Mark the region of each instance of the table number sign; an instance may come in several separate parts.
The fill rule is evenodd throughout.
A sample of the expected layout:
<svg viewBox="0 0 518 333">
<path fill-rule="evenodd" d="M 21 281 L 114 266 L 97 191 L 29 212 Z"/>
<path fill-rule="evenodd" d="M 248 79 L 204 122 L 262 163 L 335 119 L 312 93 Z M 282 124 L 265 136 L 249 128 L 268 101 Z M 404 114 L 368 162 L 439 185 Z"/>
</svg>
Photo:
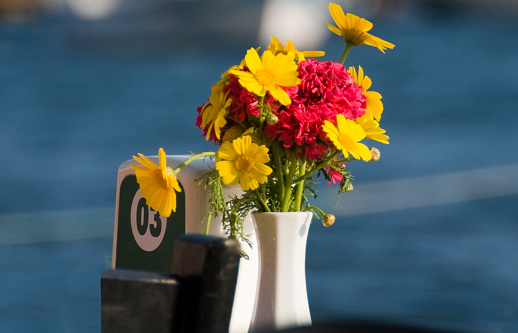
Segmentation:
<svg viewBox="0 0 518 333">
<path fill-rule="evenodd" d="M 134 172 L 129 166 L 135 162 L 131 160 L 122 164 L 119 168 L 118 173 L 112 268 L 133 269 L 164 273 L 169 273 L 170 269 L 175 239 L 180 235 L 186 233 L 204 233 L 203 217 L 208 207 L 208 195 L 204 188 L 196 184 L 195 180 L 207 172 L 211 160 L 193 162 L 179 174 L 178 181 L 182 191 L 177 193 L 177 210 L 168 218 L 164 217 L 147 205 L 146 201 L 143 197 Z M 167 164 L 173 169 L 189 156 L 167 156 Z M 153 162 L 158 163 L 157 157 L 149 157 Z M 216 234 L 222 231 L 216 230 Z M 217 229 L 222 227 L 216 225 Z"/>
</svg>

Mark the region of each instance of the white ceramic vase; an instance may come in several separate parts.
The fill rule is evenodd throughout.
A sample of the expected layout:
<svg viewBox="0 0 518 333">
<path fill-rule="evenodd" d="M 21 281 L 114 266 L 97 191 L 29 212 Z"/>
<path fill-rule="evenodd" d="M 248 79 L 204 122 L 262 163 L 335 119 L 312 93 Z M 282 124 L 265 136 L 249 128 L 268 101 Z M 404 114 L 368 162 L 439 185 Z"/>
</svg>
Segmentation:
<svg viewBox="0 0 518 333">
<path fill-rule="evenodd" d="M 255 303 L 249 332 L 255 332 L 265 330 L 278 330 L 292 327 L 311 326 L 311 319 L 307 295 L 305 272 L 306 243 L 312 216 L 312 212 L 304 212 L 268 213 L 252 213 L 257 240 L 257 246 L 259 254 L 259 272 Z"/>
</svg>

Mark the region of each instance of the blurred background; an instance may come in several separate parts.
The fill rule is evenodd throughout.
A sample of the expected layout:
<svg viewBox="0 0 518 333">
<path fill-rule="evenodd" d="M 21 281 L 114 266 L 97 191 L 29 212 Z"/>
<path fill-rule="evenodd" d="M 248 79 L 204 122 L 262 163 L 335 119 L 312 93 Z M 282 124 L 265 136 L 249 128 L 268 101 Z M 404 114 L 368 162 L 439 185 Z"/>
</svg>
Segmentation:
<svg viewBox="0 0 518 333">
<path fill-rule="evenodd" d="M 100 276 L 111 259 L 117 167 L 137 153 L 155 155 L 161 146 L 169 154 L 185 154 L 215 149 L 195 126 L 196 108 L 205 102 L 221 73 L 241 60 L 250 46 L 268 46 L 270 36 L 292 40 L 299 50 L 326 50 L 325 60 L 339 61 L 344 45 L 324 24 L 333 23 L 324 0 L 0 0 L 0 331 L 5 332 L 100 332 Z M 373 82 L 371 90 L 381 92 L 385 109 L 380 123 L 390 137 L 390 145 L 377 145 L 383 157 L 377 163 L 351 162 L 355 190 L 336 199 L 337 189 L 319 185 L 318 204 L 338 217 L 335 225 L 327 229 L 314 219 L 307 247 L 307 277 L 309 301 L 314 322 L 351 318 L 379 318 L 475 328 L 493 332 L 518 332 L 518 107 L 518 0 L 352 0 L 339 2 L 343 8 L 374 22 L 372 34 L 397 45 L 384 54 L 369 46 L 352 49 L 345 65 L 361 65 Z"/>
</svg>

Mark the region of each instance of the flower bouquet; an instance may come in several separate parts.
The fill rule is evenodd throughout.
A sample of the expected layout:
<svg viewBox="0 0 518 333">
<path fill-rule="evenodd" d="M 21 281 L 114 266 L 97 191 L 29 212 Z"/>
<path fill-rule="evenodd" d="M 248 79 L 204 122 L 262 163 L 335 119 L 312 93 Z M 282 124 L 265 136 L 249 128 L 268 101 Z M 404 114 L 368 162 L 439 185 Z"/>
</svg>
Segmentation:
<svg viewBox="0 0 518 333">
<path fill-rule="evenodd" d="M 367 33 L 373 27 L 370 22 L 349 13 L 345 15 L 339 5 L 331 3 L 329 9 L 336 26 L 328 24 L 329 30 L 342 37 L 346 47 L 339 62 L 319 61 L 312 58 L 323 56 L 324 52 L 317 51 L 301 52 L 288 40 L 285 46 L 273 36 L 267 49 L 250 48 L 241 62 L 223 73 L 220 80 L 212 86 L 209 100 L 197 109 L 196 125 L 203 131 L 204 137 L 219 146 L 218 151 L 194 154 L 173 170 L 166 166 L 165 151 L 159 148 L 159 166 L 141 154 L 134 159 L 141 164 L 132 166 L 143 195 L 148 205 L 166 217 L 176 210 L 176 192 L 181 191 L 176 176 L 186 165 L 199 158 L 215 158 L 215 168 L 209 168 L 204 176 L 197 181 L 211 192 L 210 209 L 207 215 L 207 229 L 212 217 L 221 215 L 225 230 L 230 238 L 237 240 L 247 240 L 242 228 L 244 219 L 250 212 L 288 212 L 311 211 L 322 219 L 324 225 L 328 226 L 334 223 L 334 216 L 311 204 L 310 199 L 316 196 L 314 186 L 318 177 L 322 177 L 331 184 L 338 184 L 339 192 L 352 191 L 351 174 L 346 165 L 353 160 L 374 161 L 379 160 L 379 150 L 365 145 L 362 140 L 369 139 L 388 145 L 388 137 L 379 125 L 383 109 L 380 93 L 370 90 L 371 80 L 360 67 L 344 67 L 345 60 L 353 46 L 370 45 L 382 51 L 395 45 Z M 243 193 L 227 200 L 223 193 L 224 185 L 240 185 Z"/>
<path fill-rule="evenodd" d="M 372 26 L 371 22 L 351 14 L 345 14 L 339 5 L 331 3 L 329 9 L 336 26 L 328 24 L 329 30 L 342 37 L 346 47 L 339 62 L 314 60 L 325 53 L 320 51 L 300 52 L 289 39 L 285 46 L 273 36 L 267 49 L 250 48 L 241 62 L 225 71 L 218 82 L 213 85 L 208 100 L 197 109 L 196 126 L 201 129 L 206 140 L 212 141 L 219 147 L 217 151 L 194 154 L 173 169 L 167 166 L 165 151 L 160 147 L 157 165 L 142 154 L 133 158 L 141 165 L 132 165 L 142 194 L 148 206 L 168 218 L 176 209 L 176 193 L 182 190 L 176 176 L 190 163 L 202 157 L 216 160 L 196 182 L 207 189 L 210 195 L 208 211 L 206 215 L 206 233 L 213 217 L 221 217 L 222 225 L 229 238 L 252 245 L 244 231 L 244 219 L 252 212 L 259 251 L 259 274 L 254 309 L 250 326 L 251 331 L 272 327 L 279 328 L 311 324 L 305 284 L 305 248 L 309 223 L 313 215 L 319 216 L 326 227 L 332 225 L 335 218 L 310 202 L 316 195 L 315 185 L 319 177 L 323 177 L 330 185 L 336 184 L 340 192 L 352 191 L 352 175 L 346 165 L 354 160 L 377 161 L 380 157 L 380 150 L 364 145 L 365 138 L 388 145 L 388 137 L 379 125 L 383 109 L 380 94 L 370 89 L 372 83 L 361 67 L 345 67 L 346 58 L 353 46 L 370 45 L 383 52 L 394 45 L 368 33 Z M 225 185 L 238 185 L 243 189 L 238 195 L 225 196 Z M 246 299 L 254 299 L 252 294 Z"/>
</svg>

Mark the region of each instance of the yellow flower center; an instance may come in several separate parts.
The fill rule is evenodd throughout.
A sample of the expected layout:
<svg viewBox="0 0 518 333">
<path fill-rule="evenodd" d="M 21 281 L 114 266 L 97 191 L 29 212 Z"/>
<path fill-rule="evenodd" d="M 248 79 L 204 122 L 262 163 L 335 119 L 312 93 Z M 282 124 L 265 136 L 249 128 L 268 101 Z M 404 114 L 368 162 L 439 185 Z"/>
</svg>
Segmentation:
<svg viewBox="0 0 518 333">
<path fill-rule="evenodd" d="M 275 84 L 275 77 L 273 72 L 267 69 L 263 69 L 256 72 L 256 79 L 261 85 L 266 86 L 270 86 Z"/>
<path fill-rule="evenodd" d="M 243 128 L 239 125 L 235 125 L 231 127 L 224 133 L 222 140 L 222 142 L 231 142 L 242 135 L 244 132 Z"/>
<path fill-rule="evenodd" d="M 253 159 L 245 155 L 239 155 L 236 159 L 234 163 L 235 163 L 236 170 L 241 173 L 245 173 L 251 171 L 252 167 L 254 166 L 254 162 Z"/>
<path fill-rule="evenodd" d="M 343 133 L 341 133 L 338 137 L 338 139 L 340 143 L 344 148 L 349 149 L 349 150 L 353 148 L 356 142 L 348 135 Z"/>
<path fill-rule="evenodd" d="M 351 28 L 350 29 L 346 29 L 342 30 L 342 39 L 346 42 L 350 42 L 356 46 L 363 45 L 368 36 L 368 34 L 363 31 L 357 29 Z"/>
</svg>

